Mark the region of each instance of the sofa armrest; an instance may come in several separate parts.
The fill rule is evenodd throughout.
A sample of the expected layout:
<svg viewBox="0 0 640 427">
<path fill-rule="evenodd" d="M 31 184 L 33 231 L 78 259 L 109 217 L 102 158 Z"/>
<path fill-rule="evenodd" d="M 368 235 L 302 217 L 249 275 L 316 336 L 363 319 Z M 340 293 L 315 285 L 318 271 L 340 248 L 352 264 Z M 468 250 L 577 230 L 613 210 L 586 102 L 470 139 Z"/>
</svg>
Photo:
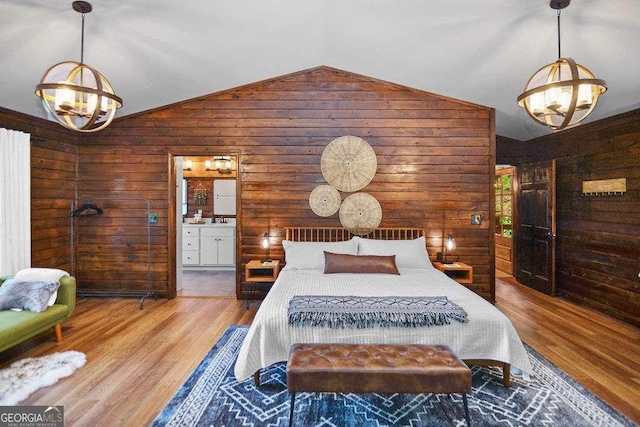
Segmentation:
<svg viewBox="0 0 640 427">
<path fill-rule="evenodd" d="M 56 301 L 57 304 L 63 304 L 68 306 L 69 310 L 67 316 L 68 319 L 74 310 L 76 303 L 76 281 L 75 277 L 71 276 L 63 276 L 60 280 L 60 286 L 58 290 L 58 295 Z"/>
<path fill-rule="evenodd" d="M 12 275 L 3 275 L 1 276 L 0 277 L 0 285 L 5 281 L 11 279 L 15 277 Z"/>
</svg>

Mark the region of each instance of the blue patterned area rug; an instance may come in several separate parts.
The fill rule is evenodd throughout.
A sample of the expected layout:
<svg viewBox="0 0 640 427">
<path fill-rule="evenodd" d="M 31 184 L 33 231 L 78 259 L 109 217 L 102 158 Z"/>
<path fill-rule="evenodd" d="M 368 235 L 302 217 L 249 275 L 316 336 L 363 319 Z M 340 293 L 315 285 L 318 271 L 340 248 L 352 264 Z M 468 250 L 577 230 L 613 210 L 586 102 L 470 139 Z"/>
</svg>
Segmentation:
<svg viewBox="0 0 640 427">
<path fill-rule="evenodd" d="M 254 388 L 252 379 L 239 384 L 235 379 L 233 369 L 238 351 L 249 327 L 243 326 L 231 326 L 154 421 L 152 426 L 288 426 L 290 396 L 286 389 L 286 367 L 284 363 L 276 364 L 262 371 L 260 388 Z M 513 378 L 509 390 L 502 387 L 500 370 L 474 366 L 472 392 L 468 399 L 472 425 L 477 426 L 497 425 L 504 426 L 634 426 L 632 422 L 609 406 L 533 350 L 527 346 L 534 371 L 530 379 Z M 465 426 L 461 395 L 407 394 L 365 394 L 297 393 L 293 425 L 301 427 L 318 426 Z"/>
</svg>

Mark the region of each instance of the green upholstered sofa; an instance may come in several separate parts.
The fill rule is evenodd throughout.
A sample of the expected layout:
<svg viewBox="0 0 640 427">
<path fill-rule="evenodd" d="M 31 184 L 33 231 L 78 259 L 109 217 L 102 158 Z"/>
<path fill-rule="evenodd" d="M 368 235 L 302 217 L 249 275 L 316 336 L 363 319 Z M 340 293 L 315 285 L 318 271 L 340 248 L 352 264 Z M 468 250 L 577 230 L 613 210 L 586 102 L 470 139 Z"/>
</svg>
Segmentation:
<svg viewBox="0 0 640 427">
<path fill-rule="evenodd" d="M 62 340 L 62 334 L 61 323 L 70 317 L 75 307 L 76 301 L 76 281 L 74 277 L 70 276 L 63 276 L 60 280 L 60 285 L 55 303 L 44 312 L 40 313 L 25 310 L 18 312 L 10 310 L 0 310 L 0 352 L 12 347 L 53 327 L 57 343 Z M 12 276 L 0 276 L 0 285 L 6 280 L 12 278 Z"/>
</svg>

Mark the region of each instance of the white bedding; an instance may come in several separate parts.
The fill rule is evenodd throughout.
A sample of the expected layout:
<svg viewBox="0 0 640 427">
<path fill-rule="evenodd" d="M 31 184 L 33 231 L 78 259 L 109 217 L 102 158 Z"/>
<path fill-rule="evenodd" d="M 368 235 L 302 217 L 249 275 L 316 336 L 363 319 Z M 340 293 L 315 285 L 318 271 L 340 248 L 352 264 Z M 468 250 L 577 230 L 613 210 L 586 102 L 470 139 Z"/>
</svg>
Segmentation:
<svg viewBox="0 0 640 427">
<path fill-rule="evenodd" d="M 530 362 L 522 343 L 510 320 L 490 303 L 434 268 L 420 269 L 399 268 L 401 276 L 385 274 L 325 274 L 319 270 L 289 270 L 285 268 L 262 303 L 243 343 L 235 367 L 235 375 L 238 381 L 245 381 L 258 370 L 277 362 L 287 361 L 292 343 L 402 343 L 447 344 L 462 359 L 484 359 L 509 363 L 514 367 L 526 372 L 532 372 Z M 453 321 L 448 325 L 425 327 L 378 327 L 362 329 L 353 328 L 337 329 L 318 327 L 295 327 L 288 324 L 287 309 L 289 301 L 295 295 L 411 296 L 445 296 L 468 312 L 468 323 Z"/>
</svg>

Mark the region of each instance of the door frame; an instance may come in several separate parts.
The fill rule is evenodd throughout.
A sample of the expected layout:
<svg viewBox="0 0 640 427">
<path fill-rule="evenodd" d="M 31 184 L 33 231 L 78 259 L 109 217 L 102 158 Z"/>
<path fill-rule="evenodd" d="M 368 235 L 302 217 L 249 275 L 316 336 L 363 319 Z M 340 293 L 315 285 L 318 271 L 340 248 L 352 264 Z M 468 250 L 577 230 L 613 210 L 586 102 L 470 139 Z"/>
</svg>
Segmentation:
<svg viewBox="0 0 640 427">
<path fill-rule="evenodd" d="M 198 150 L 168 152 L 168 192 L 167 201 L 168 219 L 167 230 L 168 234 L 167 238 L 168 274 L 168 295 L 169 299 L 173 299 L 177 297 L 177 228 L 176 224 L 177 218 L 177 203 L 176 199 L 177 195 L 176 183 L 177 175 L 175 171 L 176 157 L 202 157 L 225 156 L 235 156 L 236 162 L 236 243 L 235 247 L 236 253 L 236 261 L 235 270 L 236 282 L 235 286 L 236 290 L 236 298 L 238 298 L 240 286 L 241 275 L 240 260 L 241 250 L 242 222 L 240 213 L 241 201 L 241 161 L 240 156 L 237 150 L 218 150 L 212 153 L 204 153 Z"/>
<path fill-rule="evenodd" d="M 496 166 L 495 178 L 506 173 L 504 171 L 508 171 L 512 176 L 511 202 L 512 208 L 511 212 L 512 224 L 512 236 L 509 238 L 496 234 L 495 229 L 496 221 L 493 222 L 495 241 L 494 245 L 498 245 L 498 242 L 505 241 L 505 239 L 509 239 L 511 248 L 511 270 L 510 275 L 514 276 L 515 267 L 514 240 L 516 221 L 518 220 L 517 203 L 517 166 L 509 164 L 501 164 Z M 497 260 L 495 269 L 498 271 Z M 497 249 L 494 255 L 494 257 L 497 257 Z M 495 200 L 494 198 L 494 211 L 495 209 Z"/>
</svg>

